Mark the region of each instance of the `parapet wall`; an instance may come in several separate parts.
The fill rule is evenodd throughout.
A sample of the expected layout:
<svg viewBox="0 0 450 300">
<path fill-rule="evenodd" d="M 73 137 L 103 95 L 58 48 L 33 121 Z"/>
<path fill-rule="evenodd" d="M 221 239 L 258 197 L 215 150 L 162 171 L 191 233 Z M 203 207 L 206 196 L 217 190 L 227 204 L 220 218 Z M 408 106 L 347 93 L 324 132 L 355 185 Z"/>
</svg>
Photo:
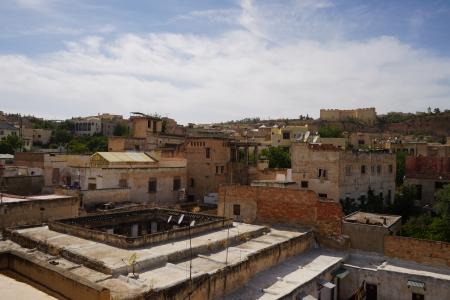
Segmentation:
<svg viewBox="0 0 450 300">
<path fill-rule="evenodd" d="M 77 217 L 79 214 L 80 201 L 78 197 L 67 197 L 67 198 L 39 200 L 32 200 L 20 201 L 9 203 L 3 203 L 0 209 L 0 229 L 26 225 L 36 225 L 60 218 L 70 218 Z"/>
<path fill-rule="evenodd" d="M 97 284 L 52 265 L 26 256 L 18 252 L 8 252 L 4 253 L 0 253 L 0 269 L 5 269 L 10 270 L 21 275 L 35 283 L 48 288 L 68 299 L 99 300 L 107 300 L 111 299 L 110 291 L 107 289 Z"/>
<path fill-rule="evenodd" d="M 436 266 L 450 267 L 450 243 L 435 241 L 418 239 L 406 237 L 394 236 L 384 236 L 384 255 L 395 258 L 414 261 L 420 263 Z"/>
<path fill-rule="evenodd" d="M 342 234 L 342 225 L 341 221 L 343 214 L 341 205 L 337 202 L 325 200 L 320 200 L 315 192 L 307 191 L 268 187 L 259 187 L 232 185 L 230 186 L 222 186 L 219 190 L 219 197 L 218 214 L 233 218 L 233 205 L 237 204 L 240 205 L 240 216 L 234 216 L 236 219 L 251 223 L 255 222 L 260 223 L 295 225 L 309 226 L 315 229 L 318 234 L 324 236 L 337 236 Z"/>
</svg>

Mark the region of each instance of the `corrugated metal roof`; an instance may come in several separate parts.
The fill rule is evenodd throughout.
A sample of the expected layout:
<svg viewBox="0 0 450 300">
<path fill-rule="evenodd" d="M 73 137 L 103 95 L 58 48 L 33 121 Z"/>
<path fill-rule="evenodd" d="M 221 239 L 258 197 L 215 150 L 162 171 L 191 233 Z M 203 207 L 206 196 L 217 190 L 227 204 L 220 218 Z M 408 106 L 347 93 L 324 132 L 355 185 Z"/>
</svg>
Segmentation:
<svg viewBox="0 0 450 300">
<path fill-rule="evenodd" d="M 144 153 L 140 152 L 97 152 L 96 154 L 100 155 L 102 157 L 106 160 L 111 163 L 153 163 L 156 161 Z"/>
<path fill-rule="evenodd" d="M 425 283 L 423 282 L 412 280 L 408 280 L 407 285 L 408 287 L 412 287 L 422 289 L 426 288 L 425 287 Z"/>
</svg>

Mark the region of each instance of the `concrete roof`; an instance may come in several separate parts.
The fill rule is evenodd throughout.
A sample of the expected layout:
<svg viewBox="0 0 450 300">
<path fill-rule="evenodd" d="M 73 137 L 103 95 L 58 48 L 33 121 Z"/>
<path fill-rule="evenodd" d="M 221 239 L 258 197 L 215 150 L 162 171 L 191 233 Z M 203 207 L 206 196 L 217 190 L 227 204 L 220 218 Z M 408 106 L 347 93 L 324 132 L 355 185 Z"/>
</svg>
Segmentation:
<svg viewBox="0 0 450 300">
<path fill-rule="evenodd" d="M 156 161 L 144 153 L 142 152 L 98 152 L 93 155 L 99 155 L 106 160 L 111 163 L 152 163 L 156 162 Z"/>
<path fill-rule="evenodd" d="M 125 298 L 131 295 L 141 295 L 151 289 L 156 290 L 169 288 L 181 282 L 189 280 L 190 251 L 188 238 L 172 241 L 154 246 L 127 250 L 61 233 L 50 230 L 45 226 L 17 229 L 16 232 L 25 238 L 40 243 L 44 243 L 56 251 L 64 250 L 71 257 L 77 257 L 86 262 L 91 268 L 81 266 L 76 268 L 77 272 L 82 272 L 84 277 L 94 281 L 111 290 L 113 297 L 120 298 Z M 247 260 L 249 256 L 271 248 L 280 243 L 309 234 L 309 231 L 295 230 L 269 229 L 263 226 L 240 223 L 234 223 L 232 228 L 219 230 L 192 237 L 192 277 L 194 278 L 223 271 L 224 267 L 242 263 Z M 140 274 L 138 279 L 122 276 L 131 271 L 126 259 L 135 254 L 137 258 L 136 271 Z M 72 272 L 75 264 L 63 258 L 58 258 L 59 265 Z M 227 240 L 231 243 L 228 249 L 223 246 Z"/>
<path fill-rule="evenodd" d="M 64 199 L 68 198 L 72 198 L 71 196 L 59 195 L 54 194 L 48 195 L 27 196 L 20 196 L 5 194 L 3 194 L 1 198 L 3 204 L 10 203 L 14 203 L 30 201 L 41 200 L 43 201 L 48 200 Z"/>
<path fill-rule="evenodd" d="M 293 257 L 263 272 L 259 273 L 255 276 L 240 289 L 228 295 L 224 298 L 229 300 L 252 299 L 280 299 L 288 295 L 295 290 L 312 281 L 320 278 L 323 273 L 328 271 L 335 267 L 343 261 L 347 255 L 343 253 L 329 251 L 321 249 L 316 249 Z"/>
<path fill-rule="evenodd" d="M 370 213 L 362 212 L 355 212 L 351 214 L 344 217 L 344 222 L 378 226 L 389 227 L 401 220 L 401 216 Z"/>
<path fill-rule="evenodd" d="M 410 261 L 406 261 L 388 258 L 380 255 L 359 252 L 350 254 L 348 259 L 344 263 L 345 266 L 378 271 L 394 272 L 397 273 L 408 274 L 414 276 L 421 276 L 450 281 L 450 269 L 444 267 L 442 268 L 434 267 L 421 264 Z"/>
</svg>

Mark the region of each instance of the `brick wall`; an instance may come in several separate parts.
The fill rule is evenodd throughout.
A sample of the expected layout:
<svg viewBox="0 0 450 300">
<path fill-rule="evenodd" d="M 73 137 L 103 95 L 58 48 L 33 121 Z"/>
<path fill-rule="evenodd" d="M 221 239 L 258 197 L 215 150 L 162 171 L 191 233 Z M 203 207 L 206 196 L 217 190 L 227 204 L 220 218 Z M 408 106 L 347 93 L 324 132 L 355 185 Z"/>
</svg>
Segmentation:
<svg viewBox="0 0 450 300">
<path fill-rule="evenodd" d="M 343 216 L 341 205 L 337 202 L 320 200 L 313 191 L 294 190 L 279 188 L 243 186 L 235 185 L 233 186 L 222 186 L 219 191 L 219 202 L 218 211 L 219 215 L 233 216 L 233 204 L 241 204 L 241 215 L 235 218 L 242 221 L 251 222 L 277 224 L 302 225 L 313 227 L 320 235 L 340 235 L 342 231 L 341 226 L 341 220 Z"/>
<path fill-rule="evenodd" d="M 384 241 L 384 254 L 387 256 L 400 259 L 411 260 L 420 263 L 437 266 L 445 266 L 450 267 L 450 243 L 435 241 L 417 239 L 413 238 L 394 236 L 385 236 Z"/>
<path fill-rule="evenodd" d="M 450 157 L 407 157 L 405 164 L 405 173 L 406 177 L 419 178 L 427 178 L 431 179 L 435 178 L 450 179 Z"/>
</svg>

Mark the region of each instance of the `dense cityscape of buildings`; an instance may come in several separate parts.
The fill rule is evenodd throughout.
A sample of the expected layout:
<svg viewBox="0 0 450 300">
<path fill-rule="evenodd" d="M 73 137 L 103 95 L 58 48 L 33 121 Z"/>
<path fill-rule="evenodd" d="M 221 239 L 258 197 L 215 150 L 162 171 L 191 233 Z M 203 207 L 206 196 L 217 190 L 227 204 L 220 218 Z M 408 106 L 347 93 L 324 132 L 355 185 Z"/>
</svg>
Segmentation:
<svg viewBox="0 0 450 300">
<path fill-rule="evenodd" d="M 190 124 L 184 126 L 167 117 L 133 112 L 129 118 L 106 113 L 56 122 L 5 113 L 0 113 L 0 141 L 14 150 L 0 154 L 0 276 L 21 278 L 33 288 L 55 297 L 76 299 L 448 299 L 450 292 L 450 240 L 432 240 L 406 236 L 405 223 L 410 216 L 402 206 L 393 213 L 399 204 L 434 215 L 433 207 L 450 181 L 450 115 L 444 129 L 448 133 L 445 140 L 397 131 L 384 130 L 374 108 L 350 110 L 321 109 L 319 119 L 303 118 L 294 122 L 277 121 L 252 123 Z M 90 151 L 97 138 L 104 139 L 94 151 Z M 408 188 L 414 189 L 413 197 L 404 198 Z M 73 141 L 87 144 L 75 149 Z M 62 132 L 69 137 L 59 138 Z"/>
</svg>

